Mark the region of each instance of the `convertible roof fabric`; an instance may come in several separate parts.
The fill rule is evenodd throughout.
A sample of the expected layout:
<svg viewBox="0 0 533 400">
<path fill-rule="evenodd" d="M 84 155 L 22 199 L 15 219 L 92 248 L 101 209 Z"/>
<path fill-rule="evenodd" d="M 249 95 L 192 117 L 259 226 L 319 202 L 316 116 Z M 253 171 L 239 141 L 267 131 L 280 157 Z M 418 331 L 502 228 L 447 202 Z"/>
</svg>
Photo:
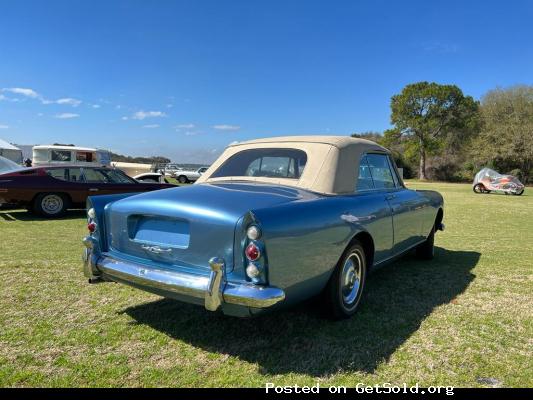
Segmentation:
<svg viewBox="0 0 533 400">
<path fill-rule="evenodd" d="M 390 153 L 388 150 L 372 141 L 344 136 L 285 136 L 260 139 L 231 144 L 215 162 L 200 178 L 197 183 L 233 180 L 244 180 L 292 186 L 325 194 L 333 194 L 354 193 L 359 170 L 359 161 L 363 153 L 370 152 Z M 294 179 L 261 177 L 210 178 L 211 174 L 215 171 L 229 158 L 240 151 L 258 148 L 284 148 L 299 149 L 305 151 L 307 155 L 307 164 L 299 180 Z"/>
</svg>

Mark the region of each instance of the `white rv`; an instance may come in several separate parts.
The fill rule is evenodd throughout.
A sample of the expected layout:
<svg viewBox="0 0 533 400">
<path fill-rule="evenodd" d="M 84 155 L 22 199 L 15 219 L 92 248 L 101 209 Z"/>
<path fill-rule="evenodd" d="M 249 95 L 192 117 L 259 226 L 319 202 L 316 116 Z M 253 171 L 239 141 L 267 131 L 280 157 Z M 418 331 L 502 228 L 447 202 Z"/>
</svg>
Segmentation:
<svg viewBox="0 0 533 400">
<path fill-rule="evenodd" d="M 71 164 L 94 165 L 111 165 L 111 159 L 109 151 L 92 148 L 56 145 L 39 145 L 33 147 L 33 158 L 32 162 L 34 166 L 46 164 Z"/>
</svg>

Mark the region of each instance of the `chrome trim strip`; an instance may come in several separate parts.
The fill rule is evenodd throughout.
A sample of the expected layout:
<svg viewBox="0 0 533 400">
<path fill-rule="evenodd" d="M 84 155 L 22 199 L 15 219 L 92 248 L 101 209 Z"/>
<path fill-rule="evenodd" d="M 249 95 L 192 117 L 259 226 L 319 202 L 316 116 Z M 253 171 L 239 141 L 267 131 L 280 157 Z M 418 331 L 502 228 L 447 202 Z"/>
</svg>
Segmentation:
<svg viewBox="0 0 533 400">
<path fill-rule="evenodd" d="M 268 287 L 246 283 L 226 282 L 224 275 L 224 262 L 221 258 L 210 259 L 210 265 L 212 270 L 210 276 L 199 275 L 177 271 L 169 271 L 123 261 L 114 258 L 108 255 L 98 258 L 96 268 L 107 278 L 121 282 L 128 283 L 157 290 L 198 298 L 204 298 L 206 309 L 213 311 L 218 309 L 222 303 L 234 304 L 248 307 L 261 308 L 269 307 L 285 299 L 285 294 L 283 290 L 275 287 Z"/>
</svg>

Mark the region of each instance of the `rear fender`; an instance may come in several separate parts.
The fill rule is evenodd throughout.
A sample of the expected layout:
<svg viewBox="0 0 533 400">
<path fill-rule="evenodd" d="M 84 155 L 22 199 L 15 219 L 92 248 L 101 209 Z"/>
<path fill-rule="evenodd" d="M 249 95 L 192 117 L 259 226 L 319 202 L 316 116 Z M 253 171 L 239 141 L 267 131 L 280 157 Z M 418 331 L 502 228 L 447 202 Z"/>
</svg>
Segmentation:
<svg viewBox="0 0 533 400">
<path fill-rule="evenodd" d="M 116 201 L 138 194 L 139 193 L 126 193 L 124 194 L 103 195 L 95 196 L 91 196 L 87 198 L 86 205 L 86 209 L 87 211 L 92 208 L 95 210 L 96 216 L 96 222 L 98 226 L 97 235 L 93 234 L 98 242 L 99 244 L 99 248 L 102 252 L 107 250 L 107 244 L 105 238 L 105 214 L 104 212 L 107 205 L 111 204 Z"/>
</svg>

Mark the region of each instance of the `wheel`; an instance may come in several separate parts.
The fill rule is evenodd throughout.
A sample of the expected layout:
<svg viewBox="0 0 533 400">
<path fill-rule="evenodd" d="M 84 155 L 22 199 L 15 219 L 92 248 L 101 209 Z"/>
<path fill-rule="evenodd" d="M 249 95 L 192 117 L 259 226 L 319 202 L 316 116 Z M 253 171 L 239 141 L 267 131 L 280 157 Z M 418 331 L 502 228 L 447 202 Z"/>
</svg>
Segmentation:
<svg viewBox="0 0 533 400">
<path fill-rule="evenodd" d="M 434 225 L 429 235 L 425 241 L 416 248 L 416 254 L 418 258 L 428 260 L 433 259 L 434 255 L 434 242 L 435 232 L 435 228 Z"/>
<path fill-rule="evenodd" d="M 475 185 L 474 184 L 473 191 L 478 194 L 479 194 L 484 192 L 485 190 L 484 185 L 480 183 L 479 183 Z"/>
<path fill-rule="evenodd" d="M 33 208 L 36 213 L 48 218 L 56 218 L 62 216 L 66 211 L 69 205 L 69 199 L 65 195 L 58 193 L 40 193 L 35 199 Z"/>
<path fill-rule="evenodd" d="M 524 189 L 519 192 L 515 192 L 512 194 L 519 196 L 523 194 L 524 193 Z"/>
<path fill-rule="evenodd" d="M 186 176 L 182 175 L 180 175 L 177 180 L 178 180 L 178 182 L 183 184 L 188 183 L 188 178 Z"/>
<path fill-rule="evenodd" d="M 351 317 L 356 311 L 361 299 L 365 283 L 367 269 L 365 251 L 360 243 L 357 241 L 346 250 L 338 263 L 325 291 L 327 308 L 329 316 L 334 319 L 343 319 Z"/>
</svg>

